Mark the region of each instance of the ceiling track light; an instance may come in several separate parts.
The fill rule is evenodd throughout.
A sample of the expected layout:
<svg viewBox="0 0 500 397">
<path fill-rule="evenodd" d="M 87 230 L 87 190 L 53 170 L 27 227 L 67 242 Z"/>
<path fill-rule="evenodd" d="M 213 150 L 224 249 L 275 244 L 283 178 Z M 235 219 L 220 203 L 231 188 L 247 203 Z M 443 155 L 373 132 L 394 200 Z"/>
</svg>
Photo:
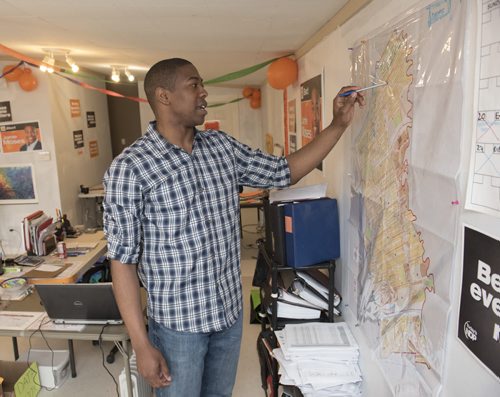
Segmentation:
<svg viewBox="0 0 500 397">
<path fill-rule="evenodd" d="M 133 82 L 135 80 L 135 76 L 127 69 L 129 68 L 125 68 L 124 70 L 124 74 L 125 74 L 129 81 L 129 82 Z"/>
<path fill-rule="evenodd" d="M 112 67 L 112 71 L 111 78 L 113 81 L 117 83 L 120 82 L 120 75 L 118 71 L 115 67 Z"/>
<path fill-rule="evenodd" d="M 49 54 L 51 55 L 46 55 L 43 60 L 42 63 L 39 67 L 39 69 L 43 72 L 53 73 L 54 71 L 55 60 L 52 53 Z"/>
<path fill-rule="evenodd" d="M 79 67 L 69 55 L 69 51 L 67 54 L 66 52 L 65 58 L 68 65 L 70 66 L 73 73 L 77 73 L 79 71 Z"/>
</svg>

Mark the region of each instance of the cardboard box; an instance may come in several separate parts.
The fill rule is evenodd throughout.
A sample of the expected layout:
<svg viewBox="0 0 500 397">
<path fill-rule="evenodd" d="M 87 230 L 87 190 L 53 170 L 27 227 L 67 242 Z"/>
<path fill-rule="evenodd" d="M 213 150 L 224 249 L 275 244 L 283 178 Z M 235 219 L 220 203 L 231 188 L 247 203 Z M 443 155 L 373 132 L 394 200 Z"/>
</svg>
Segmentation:
<svg viewBox="0 0 500 397">
<path fill-rule="evenodd" d="M 39 379 L 38 367 L 36 362 L 31 363 L 29 369 L 26 362 L 16 362 L 0 360 L 0 377 L 4 378 L 0 386 L 0 397 L 36 397 L 41 389 Z"/>
<path fill-rule="evenodd" d="M 58 388 L 66 381 L 70 374 L 69 361 L 69 350 L 43 350 L 31 349 L 29 353 L 29 360 L 38 363 L 39 379 L 40 379 L 39 383 L 41 386 L 49 389 Z M 18 361 L 21 362 L 26 361 L 27 356 L 27 352 L 19 357 Z"/>
</svg>

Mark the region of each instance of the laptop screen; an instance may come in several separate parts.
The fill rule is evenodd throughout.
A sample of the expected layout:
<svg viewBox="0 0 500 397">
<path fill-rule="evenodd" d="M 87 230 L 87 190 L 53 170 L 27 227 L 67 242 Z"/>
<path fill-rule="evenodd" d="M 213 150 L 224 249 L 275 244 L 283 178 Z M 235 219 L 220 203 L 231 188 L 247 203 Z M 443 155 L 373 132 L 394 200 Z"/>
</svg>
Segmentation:
<svg viewBox="0 0 500 397">
<path fill-rule="evenodd" d="M 47 313 L 50 319 L 57 323 L 80 324 L 123 324 L 112 289 L 112 283 L 79 283 L 77 284 L 39 284 L 35 285 L 36 290 Z"/>
</svg>

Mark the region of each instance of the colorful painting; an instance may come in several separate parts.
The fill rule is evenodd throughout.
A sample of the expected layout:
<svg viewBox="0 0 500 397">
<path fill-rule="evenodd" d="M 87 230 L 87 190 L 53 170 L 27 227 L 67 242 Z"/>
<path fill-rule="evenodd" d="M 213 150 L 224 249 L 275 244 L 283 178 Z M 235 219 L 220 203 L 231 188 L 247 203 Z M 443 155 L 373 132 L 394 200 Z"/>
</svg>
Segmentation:
<svg viewBox="0 0 500 397">
<path fill-rule="evenodd" d="M 32 165 L 18 165 L 16 166 L 0 166 L 0 204 L 19 204 L 34 203 L 38 202 L 36 194 L 36 189 L 33 174 L 33 169 Z"/>
</svg>

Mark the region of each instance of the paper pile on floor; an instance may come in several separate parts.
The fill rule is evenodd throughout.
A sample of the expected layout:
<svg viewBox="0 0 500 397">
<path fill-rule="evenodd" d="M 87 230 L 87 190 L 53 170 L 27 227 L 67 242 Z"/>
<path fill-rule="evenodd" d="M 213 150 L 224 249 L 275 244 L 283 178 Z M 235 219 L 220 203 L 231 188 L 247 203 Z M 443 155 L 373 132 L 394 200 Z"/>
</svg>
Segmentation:
<svg viewBox="0 0 500 397">
<path fill-rule="evenodd" d="M 319 323 L 287 324 L 283 330 L 275 332 L 281 348 L 274 349 L 273 354 L 279 363 L 280 383 L 284 385 L 292 385 L 297 386 L 305 397 L 340 396 L 361 396 L 361 372 L 358 365 L 359 353 L 359 348 L 351 332 L 346 323 L 341 323 Z"/>
</svg>

